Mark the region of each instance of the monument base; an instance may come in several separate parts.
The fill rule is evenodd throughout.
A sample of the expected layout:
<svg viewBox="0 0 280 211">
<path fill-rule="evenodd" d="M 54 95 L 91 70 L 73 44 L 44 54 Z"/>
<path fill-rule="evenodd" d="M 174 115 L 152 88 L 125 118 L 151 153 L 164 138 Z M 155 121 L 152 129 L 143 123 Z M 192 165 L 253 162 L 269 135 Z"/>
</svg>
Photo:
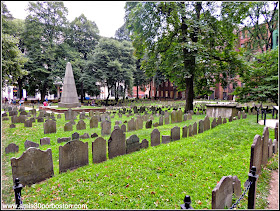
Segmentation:
<svg viewBox="0 0 280 211">
<path fill-rule="evenodd" d="M 76 103 L 65 103 L 59 102 L 58 105 L 58 107 L 72 108 L 81 107 L 81 103 L 80 102 Z"/>
</svg>

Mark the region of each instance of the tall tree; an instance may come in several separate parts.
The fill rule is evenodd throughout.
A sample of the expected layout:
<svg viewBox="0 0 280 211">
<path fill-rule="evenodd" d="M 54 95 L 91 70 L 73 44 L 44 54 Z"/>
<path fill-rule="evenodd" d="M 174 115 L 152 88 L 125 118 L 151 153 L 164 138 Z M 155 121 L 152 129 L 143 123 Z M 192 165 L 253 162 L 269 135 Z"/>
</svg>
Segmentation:
<svg viewBox="0 0 280 211">
<path fill-rule="evenodd" d="M 51 74 L 53 70 L 54 72 L 56 61 L 56 51 L 58 46 L 62 44 L 65 37 L 65 30 L 67 26 L 67 21 L 66 16 L 68 13 L 66 6 L 65 8 L 63 2 L 29 2 L 28 8 L 29 14 L 25 20 L 26 29 L 24 33 L 24 45 L 26 48 L 26 53 L 30 60 L 26 65 L 27 70 L 29 71 L 30 75 L 33 80 L 29 82 L 31 87 L 36 87 L 40 91 L 41 95 L 41 100 L 43 101 L 48 90 L 53 84 L 53 78 Z"/>
<path fill-rule="evenodd" d="M 136 63 L 136 68 L 134 72 L 133 73 L 134 82 L 134 86 L 136 86 L 137 92 L 136 98 L 139 99 L 139 88 L 144 85 L 146 85 L 147 81 L 147 76 L 146 78 L 145 72 L 141 66 L 140 59 L 138 59 Z"/>
<path fill-rule="evenodd" d="M 234 41 L 233 26 L 232 22 L 225 20 L 226 14 L 219 14 L 215 9 L 219 7 L 218 2 L 139 2 L 136 5 L 129 2 L 126 5 L 126 24 L 132 33 L 133 44 L 136 50 L 136 54 L 138 58 L 143 58 L 143 54 L 147 54 L 149 59 L 145 61 L 146 65 L 151 67 L 156 60 L 159 61 L 159 70 L 165 74 L 170 81 L 175 83 L 179 91 L 186 90 L 186 102 L 185 111 L 193 110 L 194 88 L 194 80 L 200 70 L 198 66 L 203 64 L 207 65 L 216 66 L 213 70 L 216 76 L 217 80 L 221 80 L 221 74 L 224 74 L 224 66 L 231 66 L 231 71 L 233 71 L 238 63 L 242 64 L 234 51 Z M 154 71 L 151 69 L 146 69 L 146 71 Z"/>
</svg>

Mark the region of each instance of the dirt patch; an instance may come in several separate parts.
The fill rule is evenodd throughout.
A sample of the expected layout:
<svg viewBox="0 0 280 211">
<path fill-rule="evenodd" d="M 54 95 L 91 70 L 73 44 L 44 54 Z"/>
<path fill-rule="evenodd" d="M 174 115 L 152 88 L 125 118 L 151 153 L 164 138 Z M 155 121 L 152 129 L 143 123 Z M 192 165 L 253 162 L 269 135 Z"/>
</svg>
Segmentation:
<svg viewBox="0 0 280 211">
<path fill-rule="evenodd" d="M 267 199 L 269 204 L 267 209 L 278 210 L 279 206 L 279 174 L 278 170 L 276 170 L 272 172 L 272 175 L 270 183 L 270 191 L 269 195 Z"/>
</svg>

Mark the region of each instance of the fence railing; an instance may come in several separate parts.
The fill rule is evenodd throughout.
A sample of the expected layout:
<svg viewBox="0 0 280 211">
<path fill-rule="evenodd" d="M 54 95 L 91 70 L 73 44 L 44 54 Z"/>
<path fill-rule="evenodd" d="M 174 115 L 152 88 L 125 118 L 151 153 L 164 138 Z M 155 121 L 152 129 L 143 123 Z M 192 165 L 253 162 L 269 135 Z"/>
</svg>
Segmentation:
<svg viewBox="0 0 280 211">
<path fill-rule="evenodd" d="M 15 202 L 17 206 L 16 209 L 21 209 L 22 207 L 21 208 L 22 204 L 21 195 L 21 191 L 23 187 L 23 185 L 19 183 L 19 178 L 16 178 L 15 181 L 15 185 L 13 187 L 15 194 Z"/>
</svg>

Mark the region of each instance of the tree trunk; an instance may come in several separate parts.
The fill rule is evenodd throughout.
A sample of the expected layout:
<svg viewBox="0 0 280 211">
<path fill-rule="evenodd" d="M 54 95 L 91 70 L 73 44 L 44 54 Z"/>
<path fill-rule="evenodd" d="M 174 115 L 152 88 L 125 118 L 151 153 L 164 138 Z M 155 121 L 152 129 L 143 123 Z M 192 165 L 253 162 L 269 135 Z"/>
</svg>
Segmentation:
<svg viewBox="0 0 280 211">
<path fill-rule="evenodd" d="M 139 86 L 137 84 L 136 88 L 137 86 L 137 99 L 139 99 L 139 90 L 138 92 Z"/>
<path fill-rule="evenodd" d="M 152 81 L 150 81 L 150 86 L 149 95 L 149 99 L 151 99 L 151 92 L 152 84 L 151 86 Z"/>
<path fill-rule="evenodd" d="M 193 110 L 193 100 L 194 96 L 193 85 L 193 81 L 194 77 L 192 75 L 190 78 L 186 78 L 186 99 L 185 112 L 187 112 L 191 110 Z"/>
<path fill-rule="evenodd" d="M 84 97 L 83 86 L 83 82 L 80 83 L 81 87 L 81 103 L 85 102 L 84 101 Z"/>
<path fill-rule="evenodd" d="M 19 78 L 17 82 L 18 82 L 18 96 L 20 100 L 23 96 L 22 84 L 23 82 L 22 78 Z"/>
<path fill-rule="evenodd" d="M 40 89 L 41 95 L 41 102 L 44 102 L 46 94 L 47 86 L 46 82 L 45 84 L 44 82 L 42 89 L 41 91 Z"/>
</svg>

